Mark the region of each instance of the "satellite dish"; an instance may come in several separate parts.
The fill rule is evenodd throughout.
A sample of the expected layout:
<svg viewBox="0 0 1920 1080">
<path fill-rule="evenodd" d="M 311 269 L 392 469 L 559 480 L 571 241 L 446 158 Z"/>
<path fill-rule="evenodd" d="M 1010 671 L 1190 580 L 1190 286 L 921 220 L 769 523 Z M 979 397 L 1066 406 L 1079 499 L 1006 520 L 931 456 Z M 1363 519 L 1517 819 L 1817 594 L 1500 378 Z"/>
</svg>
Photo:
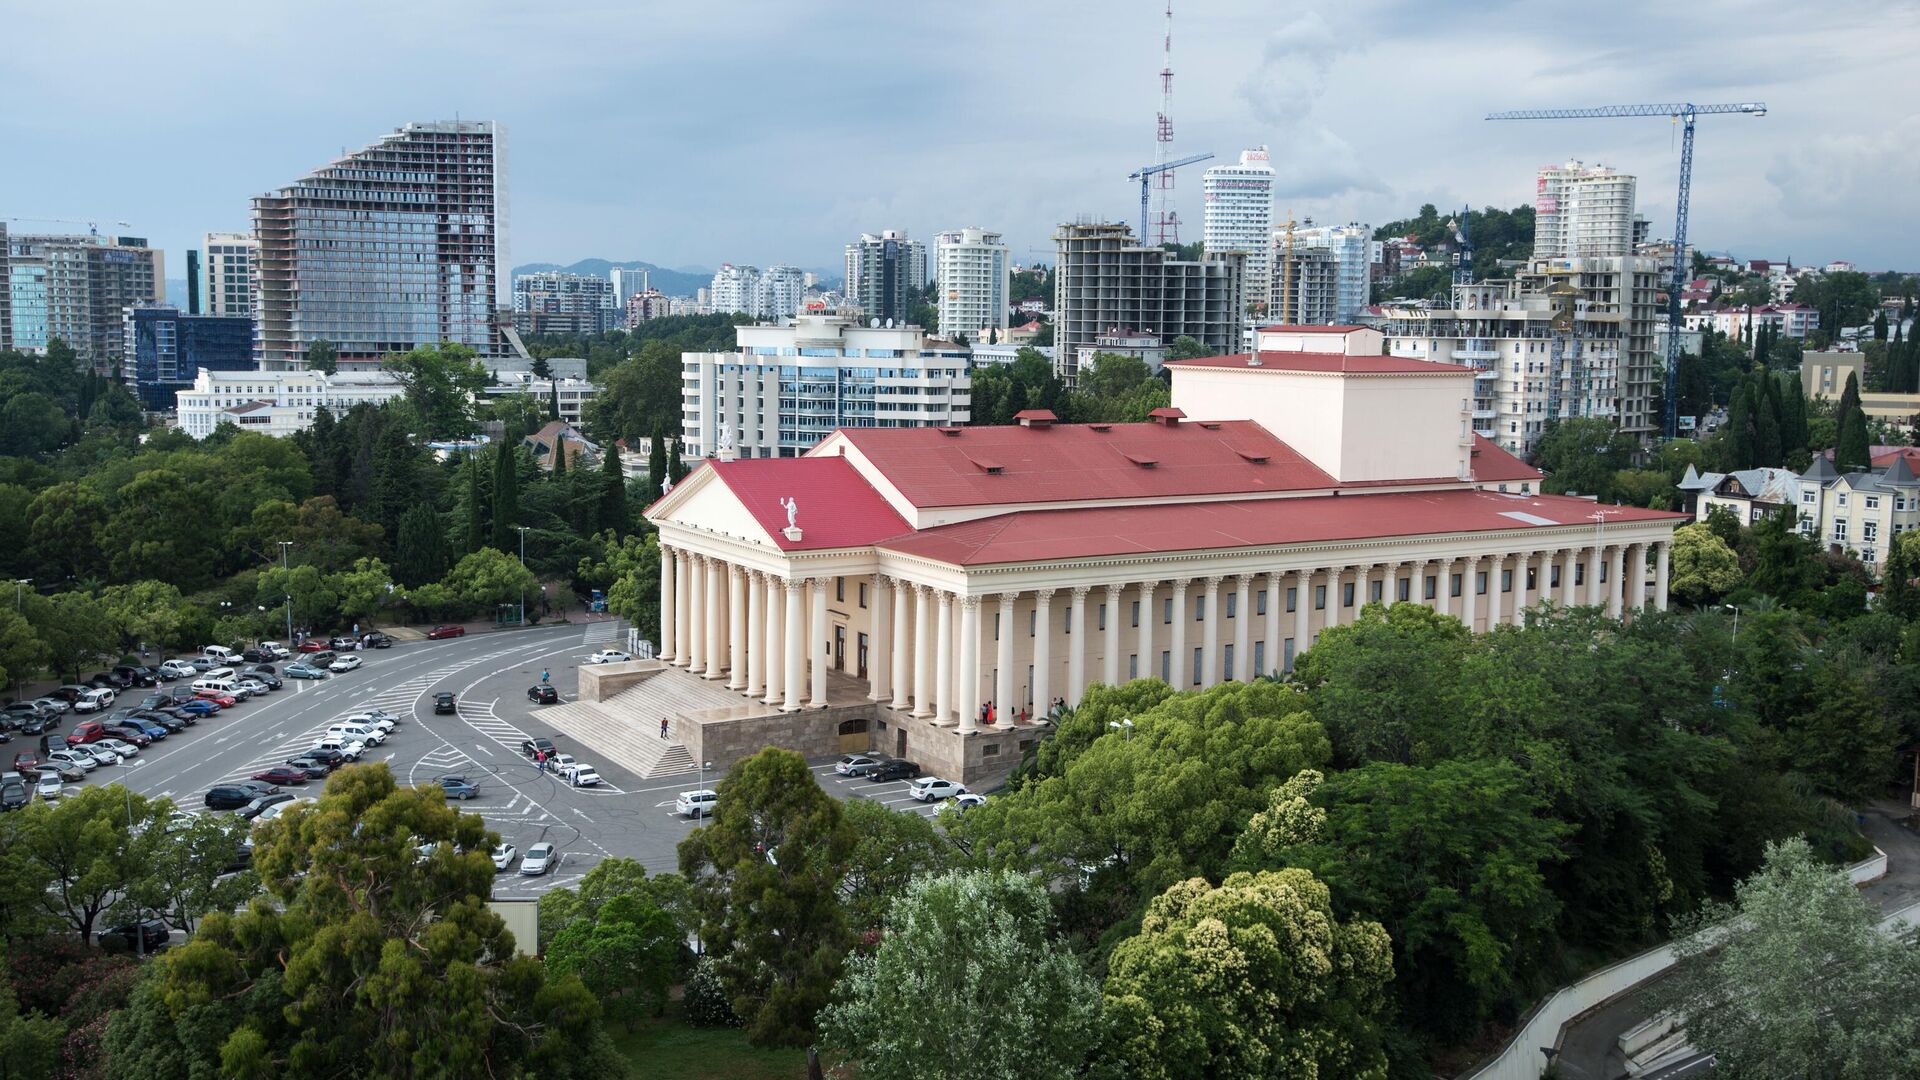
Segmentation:
<svg viewBox="0 0 1920 1080">
<path fill-rule="evenodd" d="M 894 321 L 891 317 L 885 320 L 885 328 L 892 328 L 894 325 Z"/>
<path fill-rule="evenodd" d="M 881 326 L 881 322 L 879 318 L 875 317 L 875 318 L 870 319 L 870 328 L 878 328 Z"/>
</svg>

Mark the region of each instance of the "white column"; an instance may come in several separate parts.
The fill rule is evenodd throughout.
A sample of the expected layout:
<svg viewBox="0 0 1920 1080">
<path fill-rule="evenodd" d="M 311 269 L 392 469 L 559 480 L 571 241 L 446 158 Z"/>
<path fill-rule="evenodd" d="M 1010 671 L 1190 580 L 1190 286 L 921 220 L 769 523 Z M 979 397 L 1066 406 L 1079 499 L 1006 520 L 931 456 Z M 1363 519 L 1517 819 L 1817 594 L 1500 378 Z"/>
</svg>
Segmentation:
<svg viewBox="0 0 1920 1080">
<path fill-rule="evenodd" d="M 911 708 L 912 677 L 909 643 L 910 597 L 915 586 L 903 581 L 895 580 L 892 585 L 890 660 L 891 706 L 895 711 L 905 711 Z"/>
<path fill-rule="evenodd" d="M 801 693 L 803 681 L 806 677 L 807 644 L 805 580 L 789 580 L 784 582 L 785 627 L 783 646 L 784 675 L 783 680 L 784 701 L 781 711 L 794 712 L 802 708 Z"/>
<path fill-rule="evenodd" d="M 1521 568 L 1524 564 L 1524 559 L 1509 551 L 1495 557 L 1492 587 L 1493 602 L 1489 606 L 1489 630 L 1503 621 L 1513 625 L 1519 621 L 1520 599 L 1522 591 Z M 1511 590 L 1504 594 L 1499 591 L 1502 576 L 1511 572 Z"/>
<path fill-rule="evenodd" d="M 1477 611 L 1476 579 L 1482 556 L 1470 556 L 1465 561 L 1463 572 L 1463 591 L 1462 620 L 1470 632 L 1474 631 Z"/>
<path fill-rule="evenodd" d="M 1327 567 L 1327 597 L 1322 632 L 1340 624 L 1340 605 L 1342 597 L 1343 579 L 1349 567 L 1343 566 Z"/>
<path fill-rule="evenodd" d="M 689 667 L 692 644 L 692 622 L 696 614 L 692 592 L 694 587 L 692 556 L 686 551 L 677 549 L 675 555 L 675 605 L 676 611 L 675 626 L 674 661 L 678 666 Z"/>
<path fill-rule="evenodd" d="M 1069 615 L 1069 634 L 1067 638 L 1068 658 L 1068 683 L 1065 697 L 1069 705 L 1078 705 L 1086 685 L 1085 671 L 1088 631 L 1086 598 L 1090 589 L 1086 585 L 1072 588 Z"/>
<path fill-rule="evenodd" d="M 1386 563 L 1383 570 L 1383 578 L 1382 601 L 1384 607 L 1390 608 L 1398 602 L 1398 582 L 1403 563 Z"/>
<path fill-rule="evenodd" d="M 980 706 L 979 696 L 980 688 L 979 653 L 980 634 L 979 611 L 981 597 L 969 595 L 961 598 L 961 611 L 958 708 L 960 733 L 967 734 L 977 731 L 977 716 Z"/>
<path fill-rule="evenodd" d="M 1313 608 L 1313 580 L 1317 572 L 1313 569 L 1302 569 L 1296 572 L 1296 605 L 1294 615 L 1294 661 L 1311 646 L 1311 615 Z M 1281 643 L 1276 642 L 1268 647 L 1274 651 L 1270 658 L 1276 671 L 1285 666 Z M 1270 597 L 1270 612 L 1273 603 Z"/>
<path fill-rule="evenodd" d="M 1191 663 L 1186 654 L 1186 629 L 1188 618 L 1187 592 L 1190 582 L 1186 579 L 1176 579 L 1173 584 L 1172 611 L 1168 675 L 1175 690 L 1191 689 L 1190 678 Z"/>
<path fill-rule="evenodd" d="M 890 598 L 890 579 L 876 572 L 871 579 L 869 609 L 871 613 L 872 638 L 869 649 L 869 699 L 876 702 L 887 702 L 891 695 L 891 636 L 898 631 L 893 628 Z"/>
<path fill-rule="evenodd" d="M 745 693 L 750 698 L 758 697 L 764 692 L 765 662 L 767 655 L 765 629 L 768 624 L 765 607 L 766 591 L 761 571 L 748 571 L 744 585 L 748 603 L 745 630 L 748 635 Z"/>
<path fill-rule="evenodd" d="M 1205 602 L 1201 626 L 1203 661 L 1201 687 L 1205 688 L 1216 685 L 1219 680 L 1219 634 L 1221 619 L 1219 588 L 1223 578 L 1217 575 L 1206 578 Z"/>
<path fill-rule="evenodd" d="M 1609 580 L 1607 584 L 1607 613 L 1610 618 L 1619 619 L 1623 611 L 1625 572 L 1625 550 L 1623 545 L 1615 544 L 1610 550 Z"/>
<path fill-rule="evenodd" d="M 1241 574 L 1236 577 L 1236 606 L 1234 636 L 1234 662 L 1231 670 L 1223 669 L 1222 680 L 1250 681 L 1254 673 L 1251 669 L 1251 624 L 1256 616 L 1252 603 L 1252 575 Z"/>
<path fill-rule="evenodd" d="M 1445 615 L 1450 614 L 1451 603 L 1450 590 L 1450 580 L 1454 560 L 1448 559 L 1435 560 L 1436 591 L 1434 601 L 1434 608 L 1437 614 Z"/>
<path fill-rule="evenodd" d="M 932 639 L 932 597 L 928 585 L 913 585 L 915 629 L 912 646 L 914 651 L 913 717 L 933 717 L 934 683 L 931 670 L 936 652 Z"/>
<path fill-rule="evenodd" d="M 1032 707 L 1035 716 L 1047 716 L 1052 700 L 1051 673 L 1051 623 L 1050 604 L 1054 589 L 1042 588 L 1035 591 L 1035 612 L 1034 625 Z"/>
<path fill-rule="evenodd" d="M 1519 552 L 1514 557 L 1514 593 L 1512 599 L 1511 624 L 1517 627 L 1524 625 L 1524 614 L 1526 607 L 1526 576 L 1533 557 L 1533 552 Z"/>
<path fill-rule="evenodd" d="M 1597 545 L 1588 550 L 1587 581 L 1588 589 L 1587 606 L 1600 606 L 1603 602 L 1603 595 L 1600 569 L 1604 555 L 1604 547 Z"/>
<path fill-rule="evenodd" d="M 695 555 L 689 568 L 689 655 L 688 670 L 690 674 L 703 675 L 706 669 L 708 635 L 706 631 L 708 612 L 706 601 L 707 586 L 706 575 L 708 557 Z"/>
<path fill-rule="evenodd" d="M 935 669 L 934 688 L 934 716 L 937 723 L 945 724 L 951 719 L 954 707 L 953 686 L 953 595 L 943 590 L 937 596 Z"/>
<path fill-rule="evenodd" d="M 1106 606 L 1107 610 L 1106 625 L 1103 638 L 1103 681 L 1108 687 L 1120 686 L 1120 600 L 1125 587 L 1125 583 L 1109 583 L 1106 587 Z"/>
<path fill-rule="evenodd" d="M 1286 578 L 1284 574 L 1276 571 L 1267 576 L 1268 603 L 1264 628 L 1264 670 L 1255 671 L 1249 666 L 1247 670 L 1254 677 L 1280 671 L 1283 666 L 1284 643 L 1281 638 L 1281 612 L 1285 605 L 1284 582 Z"/>
<path fill-rule="evenodd" d="M 999 628 L 996 657 L 996 680 L 993 700 L 996 713 L 996 723 L 1003 718 L 1010 727 L 1013 716 L 1019 708 L 1015 700 L 1016 677 L 1014 672 L 1015 656 L 1014 645 L 1016 630 L 1014 617 L 1019 593 L 1000 593 Z"/>
<path fill-rule="evenodd" d="M 1625 583 L 1627 589 L 1626 598 L 1626 607 L 1629 612 L 1637 613 L 1646 607 L 1647 546 L 1644 542 L 1632 545 L 1628 574 Z"/>
<path fill-rule="evenodd" d="M 737 691 L 745 690 L 747 677 L 747 604 L 746 573 L 745 568 L 735 565 L 729 567 L 729 635 L 730 654 L 727 688 Z"/>
<path fill-rule="evenodd" d="M 1137 678 L 1157 678 L 1157 655 L 1154 649 L 1154 626 L 1158 618 L 1158 612 L 1154 595 L 1158 585 L 1158 581 L 1144 581 L 1139 583 L 1140 622 L 1137 631 L 1138 636 L 1137 651 Z"/>
<path fill-rule="evenodd" d="M 1658 546 L 1655 581 L 1655 589 L 1653 605 L 1656 611 L 1664 611 L 1668 609 L 1669 564 L 1671 541 L 1661 541 Z"/>
<path fill-rule="evenodd" d="M 765 705 L 778 706 L 784 702 L 783 691 L 785 684 L 786 660 L 785 621 L 784 616 L 785 582 L 769 573 L 765 581 L 765 645 L 762 663 L 765 676 L 765 693 L 762 700 Z"/>
<path fill-rule="evenodd" d="M 1561 603 L 1563 607 L 1570 608 L 1578 604 L 1576 584 L 1576 569 L 1580 560 L 1580 549 L 1575 546 L 1562 550 L 1563 560 L 1561 589 L 1562 593 Z"/>
<path fill-rule="evenodd" d="M 676 658 L 676 574 L 678 555 L 674 549 L 662 546 L 661 551 L 660 578 L 659 590 L 661 617 L 659 643 L 656 658 L 670 663 Z"/>
<path fill-rule="evenodd" d="M 705 601 L 706 661 L 704 677 L 711 680 L 720 678 L 724 675 L 726 642 L 726 578 L 728 565 L 721 560 L 709 557 L 702 590 Z"/>
<path fill-rule="evenodd" d="M 1539 608 L 1543 608 L 1552 601 L 1552 571 L 1555 553 L 1551 551 L 1543 551 L 1539 553 L 1539 562 L 1535 606 Z"/>
<path fill-rule="evenodd" d="M 807 646 L 811 667 L 811 698 L 808 704 L 810 708 L 827 708 L 827 685 L 830 651 L 828 640 L 827 594 L 828 578 L 811 578 L 811 615 L 810 640 Z"/>
</svg>

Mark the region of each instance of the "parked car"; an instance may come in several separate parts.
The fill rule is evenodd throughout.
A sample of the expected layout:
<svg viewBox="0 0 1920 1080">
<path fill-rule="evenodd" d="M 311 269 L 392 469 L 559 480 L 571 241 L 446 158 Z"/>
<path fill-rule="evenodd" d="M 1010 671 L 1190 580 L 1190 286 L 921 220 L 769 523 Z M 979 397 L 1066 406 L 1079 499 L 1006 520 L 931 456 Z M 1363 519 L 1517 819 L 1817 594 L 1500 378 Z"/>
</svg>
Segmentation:
<svg viewBox="0 0 1920 1080">
<path fill-rule="evenodd" d="M 31 800 L 31 793 L 25 781 L 17 777 L 7 777 L 0 780 L 0 812 L 9 811 L 24 808 Z"/>
<path fill-rule="evenodd" d="M 543 737 L 526 739 L 521 743 L 520 752 L 530 759 L 545 757 L 551 757 L 555 751 L 555 746 L 551 739 Z"/>
<path fill-rule="evenodd" d="M 70 712 L 72 707 L 70 702 L 57 697 L 49 696 L 44 696 L 34 699 L 33 704 L 42 707 L 43 714 L 51 720 L 56 720 Z"/>
<path fill-rule="evenodd" d="M 124 760 L 134 757 L 139 753 L 139 748 L 129 742 L 113 737 L 102 737 L 95 745 L 110 750 Z"/>
<path fill-rule="evenodd" d="M 322 781 L 328 776 L 331 770 L 326 763 L 307 756 L 298 756 L 287 760 L 285 764 L 286 768 L 297 771 L 309 781 Z"/>
<path fill-rule="evenodd" d="M 549 684 L 536 684 L 528 689 L 527 694 L 529 700 L 536 704 L 550 704 L 559 702 L 559 696 L 556 688 Z"/>
<path fill-rule="evenodd" d="M 311 679 L 324 679 L 328 677 L 328 672 L 321 668 L 315 667 L 303 662 L 288 664 L 284 671 L 286 678 Z"/>
<path fill-rule="evenodd" d="M 365 644 L 367 648 L 386 649 L 392 646 L 393 640 L 383 632 L 372 631 L 365 634 Z"/>
<path fill-rule="evenodd" d="M 106 725 L 106 730 L 114 737 L 131 743 L 140 748 L 144 748 L 152 743 L 153 737 L 147 734 L 143 728 L 130 723 L 115 723 Z"/>
<path fill-rule="evenodd" d="M 256 824 L 274 820 L 297 807 L 316 804 L 318 800 L 312 797 L 297 797 L 287 796 L 281 801 L 277 801 L 268 805 L 253 818 Z"/>
<path fill-rule="evenodd" d="M 31 772 L 34 776 L 53 775 L 65 784 L 75 784 L 83 782 L 86 778 L 86 770 L 76 765 L 58 762 L 44 762 Z"/>
<path fill-rule="evenodd" d="M 258 682 L 270 691 L 277 691 L 283 687 L 283 682 L 270 665 L 263 665 L 254 666 L 240 673 L 240 677 Z"/>
<path fill-rule="evenodd" d="M 912 761 L 897 758 L 880 762 L 866 770 L 865 775 L 872 782 L 885 782 L 910 779 L 920 775 L 920 767 Z"/>
<path fill-rule="evenodd" d="M 249 647 L 241 651 L 241 659 L 249 664 L 264 662 L 274 658 L 272 654 L 257 647 Z"/>
<path fill-rule="evenodd" d="M 123 951 L 150 954 L 168 947 L 172 932 L 164 920 L 157 918 L 149 918 L 136 923 L 131 923 L 107 929 L 99 935 L 101 947 L 110 951 Z"/>
<path fill-rule="evenodd" d="M 305 752 L 301 757 L 318 762 L 326 766 L 330 771 L 337 768 L 347 760 L 345 755 L 338 750 L 319 748 L 314 748 Z"/>
<path fill-rule="evenodd" d="M 336 673 L 342 673 L 356 670 L 364 664 L 361 658 L 355 655 L 348 654 L 340 656 L 329 665 L 329 671 Z"/>
<path fill-rule="evenodd" d="M 170 717 L 178 721 L 184 726 L 193 726 L 197 724 L 199 718 L 196 713 L 186 710 L 178 705 L 169 705 L 152 711 L 159 716 Z"/>
<path fill-rule="evenodd" d="M 221 707 L 217 703 L 203 699 L 196 698 L 183 701 L 171 707 L 173 711 L 200 717 L 206 717 L 211 716 L 219 712 Z"/>
<path fill-rule="evenodd" d="M 54 722 L 41 716 L 34 715 L 25 717 L 13 722 L 15 728 L 22 734 L 33 736 L 43 734 L 52 728 Z"/>
<path fill-rule="evenodd" d="M 436 780 L 448 799 L 458 799 L 467 800 L 477 797 L 478 791 L 477 786 L 464 777 L 456 776 L 440 776 Z"/>
<path fill-rule="evenodd" d="M 601 783 L 601 779 L 597 772 L 590 764 L 580 764 L 572 768 L 567 774 L 566 778 L 573 787 L 589 787 L 596 786 Z"/>
<path fill-rule="evenodd" d="M 269 807 L 282 803 L 290 802 L 296 797 L 283 791 L 258 796 L 234 811 L 235 816 L 248 820 L 253 820 Z"/>
<path fill-rule="evenodd" d="M 66 736 L 70 743 L 89 743 L 108 736 L 106 728 L 100 721 L 90 719 L 79 722 L 70 733 Z"/>
<path fill-rule="evenodd" d="M 191 666 L 196 674 L 202 674 L 222 664 L 210 657 L 203 655 L 198 655 L 192 657 L 182 658 L 183 662 Z"/>
<path fill-rule="evenodd" d="M 434 695 L 434 714 L 453 714 L 457 713 L 456 696 L 451 692 L 439 692 Z"/>
<path fill-rule="evenodd" d="M 70 748 L 75 752 L 91 757 L 98 766 L 104 767 L 120 765 L 122 759 L 118 754 L 97 744 L 83 744 Z"/>
<path fill-rule="evenodd" d="M 303 785 L 309 781 L 305 771 L 282 765 L 269 768 L 253 775 L 253 779 L 276 785 L 285 785 L 290 786 Z"/>
<path fill-rule="evenodd" d="M 835 764 L 834 768 L 836 773 L 840 775 L 853 776 L 863 775 L 874 766 L 879 764 L 881 759 L 875 756 L 860 754 L 849 754 L 841 757 Z"/>
<path fill-rule="evenodd" d="M 708 789 L 680 792 L 675 801 L 676 813 L 689 818 L 698 818 L 710 816 L 718 797 L 715 791 Z"/>
<path fill-rule="evenodd" d="M 103 710 L 111 706 L 115 698 L 115 692 L 108 688 L 90 688 L 73 701 L 73 706 L 76 713 L 90 713 Z"/>
<path fill-rule="evenodd" d="M 503 872 L 510 868 L 517 855 L 517 850 L 515 846 L 509 843 L 503 843 L 492 849 L 492 859 L 497 872 Z"/>
<path fill-rule="evenodd" d="M 275 641 L 261 641 L 258 646 L 260 650 L 275 659 L 286 659 L 292 656 L 292 651 L 282 643 Z"/>
<path fill-rule="evenodd" d="M 312 750 L 329 750 L 338 752 L 345 761 L 359 761 L 367 746 L 361 740 L 330 737 L 324 737 L 316 742 Z"/>
<path fill-rule="evenodd" d="M 619 650 L 609 649 L 604 649 L 593 653 L 583 663 L 591 665 L 631 661 L 633 657 L 627 653 Z"/>
<path fill-rule="evenodd" d="M 921 801 L 936 801 L 966 793 L 966 788 L 960 784 L 936 777 L 922 777 L 912 781 L 909 785 L 909 794 L 915 799 Z"/>
<path fill-rule="evenodd" d="M 77 684 L 68 684 L 60 686 L 49 692 L 47 696 L 67 703 L 70 707 L 77 702 L 79 698 L 93 688 Z"/>
<path fill-rule="evenodd" d="M 125 679 L 128 686 L 155 686 L 158 681 L 156 671 L 144 665 L 116 665 L 112 670 L 112 674 Z"/>
<path fill-rule="evenodd" d="M 540 876 L 546 874 L 558 861 L 555 846 L 551 843 L 541 842 L 529 848 L 522 860 L 519 873 L 524 876 Z"/>
<path fill-rule="evenodd" d="M 981 793 L 965 792 L 953 798 L 952 806 L 956 812 L 963 813 L 971 809 L 985 805 L 987 797 Z"/>
<path fill-rule="evenodd" d="M 33 772 L 41 763 L 38 755 L 30 750 L 15 754 L 13 761 L 13 766 L 15 771 L 23 775 Z"/>
<path fill-rule="evenodd" d="M 97 672 L 87 680 L 88 684 L 97 688 L 106 688 L 118 691 L 131 687 L 134 683 L 134 679 L 122 674 L 117 667 L 112 671 Z"/>
<path fill-rule="evenodd" d="M 188 726 L 188 722 L 167 712 L 152 710 L 141 710 L 132 714 L 131 718 L 140 720 L 144 723 L 157 724 L 171 734 L 178 733 Z"/>
<path fill-rule="evenodd" d="M 230 708 L 236 706 L 239 702 L 239 698 L 233 694 L 211 689 L 196 690 L 196 696 L 203 700 L 208 701 L 222 708 Z"/>
<path fill-rule="evenodd" d="M 61 749 L 52 751 L 46 756 L 49 762 L 78 767 L 87 772 L 97 769 L 100 763 L 90 754 L 80 749 Z"/>
<path fill-rule="evenodd" d="M 367 723 L 377 726 L 384 725 L 386 730 L 390 730 L 399 724 L 401 718 L 378 708 L 359 710 L 345 717 L 345 721 Z"/>
<path fill-rule="evenodd" d="M 240 689 L 244 690 L 249 697 L 263 697 L 270 693 L 272 689 L 261 677 L 247 674 L 240 674 L 235 676 L 234 680 Z"/>
<path fill-rule="evenodd" d="M 157 741 L 165 738 L 169 733 L 165 727 L 151 721 L 135 717 L 130 717 L 108 726 L 109 731 L 123 731 L 129 729 L 144 735 L 151 741 Z"/>
<path fill-rule="evenodd" d="M 329 651 L 330 647 L 329 643 L 326 639 L 317 637 L 304 640 L 295 648 L 298 653 L 313 653 Z"/>
<path fill-rule="evenodd" d="M 336 635 L 331 638 L 329 642 L 330 647 L 335 650 L 354 650 L 360 643 L 360 638 L 350 635 Z"/>
<path fill-rule="evenodd" d="M 35 793 L 44 801 L 54 801 L 61 797 L 64 787 L 62 779 L 59 775 L 49 772 L 39 774 L 35 784 Z"/>
<path fill-rule="evenodd" d="M 48 712 L 31 701 L 16 701 L 6 705 L 3 711 L 7 719 L 17 722 L 29 718 L 43 719 Z"/>
<path fill-rule="evenodd" d="M 198 671 L 192 663 L 183 660 L 172 659 L 162 662 L 157 671 L 162 681 L 170 682 L 183 678 L 191 678 L 197 675 Z"/>
</svg>

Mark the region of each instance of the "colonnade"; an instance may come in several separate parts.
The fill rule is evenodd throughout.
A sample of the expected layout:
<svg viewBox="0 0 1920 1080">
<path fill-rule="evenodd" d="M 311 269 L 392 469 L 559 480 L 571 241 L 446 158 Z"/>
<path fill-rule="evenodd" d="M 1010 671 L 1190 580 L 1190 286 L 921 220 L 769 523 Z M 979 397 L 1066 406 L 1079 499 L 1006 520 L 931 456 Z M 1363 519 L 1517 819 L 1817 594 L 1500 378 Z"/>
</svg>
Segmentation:
<svg viewBox="0 0 1920 1080">
<path fill-rule="evenodd" d="M 865 586 L 863 603 L 846 603 L 830 577 L 789 578 L 680 548 L 663 548 L 660 588 L 662 619 L 659 658 L 784 711 L 826 707 L 834 644 L 830 628 L 843 622 L 848 641 L 864 633 L 869 700 L 967 732 L 975 731 L 984 701 L 1004 720 L 1022 705 L 1042 715 L 1055 697 L 1076 704 L 1092 681 L 1115 685 L 1136 677 L 1163 677 L 1182 689 L 1283 671 L 1326 628 L 1354 621 L 1366 603 L 1420 603 L 1459 618 L 1475 631 L 1523 622 L 1526 609 L 1545 603 L 1602 606 L 1612 618 L 1645 606 L 1666 608 L 1671 541 L 1602 542 L 1582 545 L 1513 549 L 1478 555 L 1367 560 L 1200 576 L 1067 584 L 971 594 L 878 573 L 842 578 L 847 587 Z"/>
</svg>

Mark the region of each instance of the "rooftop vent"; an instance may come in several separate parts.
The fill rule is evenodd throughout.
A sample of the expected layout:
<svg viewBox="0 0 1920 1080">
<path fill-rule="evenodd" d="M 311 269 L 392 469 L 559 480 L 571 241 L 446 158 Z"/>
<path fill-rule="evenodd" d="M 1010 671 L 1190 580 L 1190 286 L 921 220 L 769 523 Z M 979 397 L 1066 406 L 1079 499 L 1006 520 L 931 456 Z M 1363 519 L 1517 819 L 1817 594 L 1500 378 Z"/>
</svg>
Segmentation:
<svg viewBox="0 0 1920 1080">
<path fill-rule="evenodd" d="M 1221 424 L 1218 422 L 1199 422 L 1199 426 L 1206 430 L 1213 431 L 1217 431 L 1221 429 Z"/>
<path fill-rule="evenodd" d="M 1158 464 L 1157 459 L 1146 457 L 1123 451 L 1123 456 L 1141 468 L 1153 468 Z"/>
<path fill-rule="evenodd" d="M 1262 452 L 1236 449 L 1236 453 L 1245 460 L 1252 463 L 1265 464 L 1271 459 L 1268 454 Z"/>
<path fill-rule="evenodd" d="M 1113 425 L 1102 423 L 1087 425 L 1090 430 L 1097 432 L 1106 432 L 1111 431 Z"/>
<path fill-rule="evenodd" d="M 1149 420 L 1170 427 L 1175 426 L 1186 416 L 1182 410 L 1172 407 L 1161 407 L 1153 410 L 1148 414 Z"/>
<path fill-rule="evenodd" d="M 948 437 L 958 437 L 961 433 L 963 429 L 958 427 L 948 426 L 944 426 L 936 429 L 942 434 Z"/>
<path fill-rule="evenodd" d="M 969 461 L 984 472 L 995 475 L 1003 474 L 1004 466 L 996 461 L 971 455 L 966 455 Z"/>
<path fill-rule="evenodd" d="M 1046 428 L 1057 422 L 1058 418 L 1052 411 L 1043 409 L 1027 409 L 1016 413 L 1013 418 L 1023 427 L 1032 428 Z"/>
</svg>

